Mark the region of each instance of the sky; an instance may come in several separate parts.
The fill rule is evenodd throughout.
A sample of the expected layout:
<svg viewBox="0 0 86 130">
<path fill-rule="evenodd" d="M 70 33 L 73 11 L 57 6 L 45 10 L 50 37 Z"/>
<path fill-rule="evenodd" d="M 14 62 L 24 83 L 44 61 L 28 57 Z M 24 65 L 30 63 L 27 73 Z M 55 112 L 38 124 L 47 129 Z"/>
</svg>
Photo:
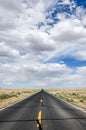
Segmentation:
<svg viewBox="0 0 86 130">
<path fill-rule="evenodd" d="M 86 87 L 86 0 L 0 0 L 0 87 L 5 88 L 61 88 L 82 88 Z"/>
</svg>

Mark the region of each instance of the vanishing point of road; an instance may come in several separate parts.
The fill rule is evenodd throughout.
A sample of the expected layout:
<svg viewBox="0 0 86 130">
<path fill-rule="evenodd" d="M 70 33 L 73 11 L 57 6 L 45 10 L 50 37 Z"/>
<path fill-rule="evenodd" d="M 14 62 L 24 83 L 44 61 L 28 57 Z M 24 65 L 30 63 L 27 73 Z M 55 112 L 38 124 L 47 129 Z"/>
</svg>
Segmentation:
<svg viewBox="0 0 86 130">
<path fill-rule="evenodd" d="M 49 94 L 42 90 L 42 91 L 39 92 L 17 103 L 6 108 L 2 110 L 0 110 L 0 130 L 86 130 L 86 112 L 82 111 L 81 110 L 66 102 Z"/>
</svg>

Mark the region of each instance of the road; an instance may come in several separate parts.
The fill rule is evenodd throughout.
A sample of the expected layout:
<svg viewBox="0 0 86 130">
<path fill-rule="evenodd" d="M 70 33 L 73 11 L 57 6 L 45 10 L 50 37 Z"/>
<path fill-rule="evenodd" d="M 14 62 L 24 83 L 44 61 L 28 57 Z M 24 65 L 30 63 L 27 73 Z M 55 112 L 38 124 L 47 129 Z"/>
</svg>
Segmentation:
<svg viewBox="0 0 86 130">
<path fill-rule="evenodd" d="M 44 91 L 41 91 L 37 93 L 26 99 L 7 108 L 0 111 L 0 130 L 86 130 L 86 113 L 78 109 L 70 104 L 67 103 L 63 101 L 58 98 L 55 97 Z"/>
</svg>

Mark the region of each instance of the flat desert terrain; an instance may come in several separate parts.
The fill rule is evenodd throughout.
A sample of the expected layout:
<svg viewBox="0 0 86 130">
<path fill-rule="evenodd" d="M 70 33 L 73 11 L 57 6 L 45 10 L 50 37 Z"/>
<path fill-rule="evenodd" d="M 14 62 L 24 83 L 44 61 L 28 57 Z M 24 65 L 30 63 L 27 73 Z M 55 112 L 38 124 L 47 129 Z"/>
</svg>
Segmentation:
<svg viewBox="0 0 86 130">
<path fill-rule="evenodd" d="M 78 89 L 64 89 L 58 88 L 60 89 L 45 89 L 45 91 L 51 94 L 64 100 L 73 104 L 82 108 L 86 110 L 86 88 L 80 89 L 82 88 Z M 39 89 L 24 89 L 18 88 L 20 89 L 0 89 L 0 108 L 6 107 L 7 106 L 13 103 L 21 100 L 32 95 L 33 94 L 41 90 Z"/>
<path fill-rule="evenodd" d="M 82 108 L 86 109 L 86 88 L 82 88 L 78 89 L 46 89 L 47 93 L 48 91 L 49 93 L 54 95 L 55 96 L 65 100 L 73 104 Z"/>
<path fill-rule="evenodd" d="M 40 90 L 34 89 L 22 89 L 18 88 L 20 89 L 0 89 L 0 108 L 2 108 L 7 106 L 13 103 L 21 100 L 25 98 L 30 96 Z"/>
</svg>

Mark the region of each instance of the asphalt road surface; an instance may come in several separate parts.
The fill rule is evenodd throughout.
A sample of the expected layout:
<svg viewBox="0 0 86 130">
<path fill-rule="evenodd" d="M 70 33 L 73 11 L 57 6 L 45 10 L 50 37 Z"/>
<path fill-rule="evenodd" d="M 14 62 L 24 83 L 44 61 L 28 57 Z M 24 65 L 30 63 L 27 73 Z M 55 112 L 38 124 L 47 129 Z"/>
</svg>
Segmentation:
<svg viewBox="0 0 86 130">
<path fill-rule="evenodd" d="M 67 103 L 63 101 L 58 98 L 56 98 L 53 96 L 49 94 L 44 91 L 40 91 L 40 92 L 35 94 L 30 97 L 5 109 L 0 111 L 0 130 L 86 130 L 86 113 Z"/>
</svg>

